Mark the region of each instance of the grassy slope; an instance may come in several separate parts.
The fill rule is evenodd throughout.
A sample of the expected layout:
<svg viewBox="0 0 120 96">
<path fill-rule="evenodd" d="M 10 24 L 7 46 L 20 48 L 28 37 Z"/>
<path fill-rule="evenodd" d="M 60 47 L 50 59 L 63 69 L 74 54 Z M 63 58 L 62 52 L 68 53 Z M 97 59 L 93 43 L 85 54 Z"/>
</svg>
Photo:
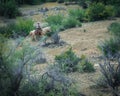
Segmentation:
<svg viewBox="0 0 120 96">
<path fill-rule="evenodd" d="M 100 75 L 100 71 L 98 64 L 99 60 L 98 58 L 101 54 L 97 48 L 98 43 L 101 39 L 102 40 L 106 39 L 110 37 L 108 31 L 107 33 L 107 28 L 111 23 L 117 21 L 115 20 L 106 20 L 104 21 L 92 22 L 88 23 L 84 23 L 82 27 L 80 28 L 76 28 L 68 29 L 60 33 L 61 39 L 69 44 L 69 45 L 61 47 L 51 49 L 49 48 L 44 48 L 44 50 L 48 59 L 48 61 L 49 63 L 53 61 L 55 55 L 57 55 L 66 50 L 70 47 L 72 47 L 75 53 L 79 56 L 81 56 L 81 54 L 83 54 L 87 55 L 94 64 L 95 64 L 96 68 L 96 72 L 94 73 L 87 73 L 83 74 L 79 73 L 72 73 L 68 75 L 75 80 L 79 91 L 84 93 L 88 96 L 110 96 L 109 94 L 98 91 L 98 89 L 91 89 L 90 87 L 95 84 L 91 81 L 91 79 L 94 80 Z M 37 5 L 38 6 L 26 6 L 20 9 L 25 12 L 28 11 L 32 10 L 36 10 L 41 7 L 41 6 Z M 36 65 L 36 69 L 38 69 L 42 74 L 47 66 L 47 64 L 42 64 L 40 65 Z M 41 21 L 42 19 L 42 15 L 38 14 L 40 15 L 36 15 L 32 16 L 32 19 L 36 21 Z M 59 6 L 57 5 L 59 4 L 54 4 L 50 3 L 52 4 L 48 4 L 42 5 L 42 7 L 48 6 L 47 7 Z M 31 42 L 32 45 L 36 44 L 38 42 Z M 120 18 L 119 18 L 116 20 L 120 22 Z M 74 7 L 76 6 L 69 6 L 69 8 Z"/>
<path fill-rule="evenodd" d="M 99 56 L 101 56 L 101 54 L 97 47 L 99 41 L 109 38 L 110 36 L 107 30 L 107 28 L 112 22 L 119 21 L 120 23 L 120 18 L 116 19 L 118 20 L 109 20 L 93 22 L 88 23 L 84 23 L 82 27 L 80 28 L 74 28 L 66 30 L 60 33 L 61 39 L 69 44 L 65 46 L 56 48 L 44 48 L 45 53 L 47 54 L 48 62 L 52 62 L 54 58 L 54 56 L 60 54 L 60 53 L 65 51 L 70 47 L 72 47 L 75 53 L 79 56 L 81 56 L 81 54 L 87 55 L 92 62 L 94 63 L 96 70 L 96 72 L 94 73 L 86 73 L 82 74 L 77 72 L 69 74 L 69 76 L 75 80 L 79 91 L 84 93 L 88 96 L 100 96 L 101 93 L 101 95 L 102 96 L 111 96 L 106 92 L 107 93 L 102 92 L 98 89 L 91 89 L 91 85 L 92 87 L 94 84 L 91 80 L 95 81 L 99 76 L 100 74 L 100 70 L 98 64 L 100 61 Z M 38 65 L 38 70 L 42 70 L 46 68 L 47 65 Z M 86 32 L 83 31 L 86 30 Z"/>
<path fill-rule="evenodd" d="M 110 36 L 107 30 L 107 28 L 111 23 L 116 21 L 120 21 L 120 18 L 116 19 L 118 20 L 109 20 L 93 22 L 88 23 L 84 23 L 82 27 L 80 28 L 76 28 L 68 29 L 60 33 L 61 39 L 69 44 L 69 45 L 61 47 L 55 48 L 44 48 L 44 50 L 48 59 L 48 63 L 53 62 L 54 56 L 60 54 L 60 53 L 65 51 L 70 47 L 72 47 L 75 53 L 79 56 L 83 55 L 81 54 L 87 55 L 88 58 L 95 64 L 96 72 L 94 73 L 86 73 L 82 74 L 77 72 L 69 74 L 69 77 L 73 78 L 76 82 L 77 88 L 78 86 L 78 91 L 82 92 L 83 93 L 87 95 L 85 96 L 110 96 L 107 92 L 105 93 L 98 90 L 100 89 L 91 89 L 91 85 L 92 87 L 94 84 L 91 80 L 95 81 L 99 76 L 100 74 L 100 70 L 98 64 L 98 63 L 100 60 L 98 58 L 101 54 L 97 47 L 99 41 L 109 38 Z M 60 6 L 59 4 L 55 3 L 46 3 L 48 4 L 43 4 L 43 5 L 39 7 L 40 6 L 35 6 L 35 8 L 46 7 L 51 8 L 55 6 Z M 36 68 L 42 72 L 44 72 L 44 68 L 45 70 L 48 65 L 46 64 L 42 64 L 44 65 L 37 65 Z M 42 21 L 43 16 L 39 14 L 40 15 L 36 15 L 32 16 L 33 20 L 38 21 Z M 74 8 L 78 8 L 78 6 L 68 6 L 67 9 Z M 27 7 L 28 9 L 26 10 L 29 10 L 29 6 Z M 32 44 L 36 44 L 34 41 Z M 48 13 L 51 14 L 51 13 L 52 12 Z M 62 6 L 64 6 L 63 4 Z"/>
</svg>

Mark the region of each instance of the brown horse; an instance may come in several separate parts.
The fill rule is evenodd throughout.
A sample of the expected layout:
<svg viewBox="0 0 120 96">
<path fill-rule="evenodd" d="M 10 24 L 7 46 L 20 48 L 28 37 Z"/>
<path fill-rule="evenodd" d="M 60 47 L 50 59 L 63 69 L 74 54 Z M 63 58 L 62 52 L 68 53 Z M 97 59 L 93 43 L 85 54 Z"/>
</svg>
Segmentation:
<svg viewBox="0 0 120 96">
<path fill-rule="evenodd" d="M 38 41 L 37 40 L 37 36 L 39 36 L 39 38 L 42 34 L 42 27 L 41 29 L 39 22 L 38 25 L 36 29 L 36 30 L 31 31 L 29 34 L 29 36 L 32 36 L 32 40 Z"/>
<path fill-rule="evenodd" d="M 38 24 L 36 30 L 31 31 L 29 34 L 30 37 L 31 35 L 32 39 L 33 40 L 37 41 L 37 36 L 38 38 L 42 36 L 47 36 L 45 35 L 49 32 L 51 32 L 51 28 L 49 27 L 41 28 L 39 23 L 36 24 Z M 45 39 L 45 41 L 46 41 L 46 40 Z"/>
<path fill-rule="evenodd" d="M 30 37 L 31 35 L 32 39 L 33 40 L 37 41 L 37 37 L 41 37 L 42 35 L 42 31 L 40 30 L 32 30 L 29 34 Z"/>
</svg>

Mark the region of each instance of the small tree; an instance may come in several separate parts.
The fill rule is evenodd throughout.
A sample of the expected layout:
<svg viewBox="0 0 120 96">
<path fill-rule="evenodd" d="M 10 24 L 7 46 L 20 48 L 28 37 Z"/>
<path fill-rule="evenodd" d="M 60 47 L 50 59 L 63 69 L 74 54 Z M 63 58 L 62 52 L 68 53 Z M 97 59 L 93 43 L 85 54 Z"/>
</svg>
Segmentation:
<svg viewBox="0 0 120 96">
<path fill-rule="evenodd" d="M 17 5 L 16 7 L 16 3 L 15 0 L 2 0 L 0 3 L 0 15 L 3 16 L 7 17 L 8 18 L 14 18 L 19 15 L 20 15 L 20 10 L 19 12 Z"/>
<path fill-rule="evenodd" d="M 21 84 L 26 76 L 27 76 L 29 72 L 27 71 L 28 67 L 30 68 L 32 64 L 36 63 L 35 62 L 35 58 L 41 53 L 40 48 L 39 49 L 36 45 L 35 47 L 28 45 L 30 44 L 20 43 L 21 40 L 17 40 L 17 42 L 13 42 L 10 40 L 4 39 L 1 35 L 0 37 L 0 45 L 3 47 L 0 47 L 0 78 L 1 76 L 0 81 L 0 87 L 1 89 L 0 94 L 2 94 L 4 96 L 17 96 L 19 95 L 19 91 Z"/>
<path fill-rule="evenodd" d="M 82 6 L 82 8 L 87 8 L 88 6 L 86 1 L 88 0 L 78 0 L 80 6 Z"/>
</svg>

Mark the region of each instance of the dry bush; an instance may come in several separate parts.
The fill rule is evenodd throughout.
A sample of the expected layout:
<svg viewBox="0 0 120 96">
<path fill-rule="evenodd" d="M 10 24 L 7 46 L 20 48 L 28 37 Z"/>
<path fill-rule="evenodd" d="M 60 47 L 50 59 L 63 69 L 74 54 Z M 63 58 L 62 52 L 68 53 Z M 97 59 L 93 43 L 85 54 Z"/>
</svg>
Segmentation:
<svg viewBox="0 0 120 96">
<path fill-rule="evenodd" d="M 4 36 L 0 36 L 0 45 L 3 47 L 0 47 L 0 78 L 1 76 L 0 81 L 0 94 L 2 94 L 2 96 L 16 96 L 20 95 L 19 92 L 21 85 L 24 81 L 24 79 L 29 77 L 29 75 L 31 72 L 32 66 L 34 66 L 35 60 L 35 59 L 39 54 L 40 56 L 41 50 L 39 47 L 40 46 L 32 46 L 28 44 L 24 43 L 21 43 L 21 40 L 17 40 L 16 42 L 11 41 L 13 40 L 8 40 L 4 38 L 2 37 Z"/>
<path fill-rule="evenodd" d="M 104 77 L 104 81 L 107 85 L 109 89 L 110 88 L 113 95 L 114 96 L 120 96 L 119 88 L 120 86 L 120 55 L 119 53 L 115 61 L 111 61 L 110 59 L 106 58 L 104 61 L 104 63 L 101 63 L 100 66 L 102 74 Z"/>
</svg>

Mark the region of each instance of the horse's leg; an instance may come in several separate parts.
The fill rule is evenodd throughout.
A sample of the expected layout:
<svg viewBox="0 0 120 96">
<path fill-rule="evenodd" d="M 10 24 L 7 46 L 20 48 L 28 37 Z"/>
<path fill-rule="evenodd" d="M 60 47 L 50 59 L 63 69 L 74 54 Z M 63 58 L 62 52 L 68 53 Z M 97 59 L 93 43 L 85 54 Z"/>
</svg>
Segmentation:
<svg viewBox="0 0 120 96">
<path fill-rule="evenodd" d="M 37 35 L 33 35 L 33 39 L 36 41 L 37 41 L 36 36 Z"/>
</svg>

